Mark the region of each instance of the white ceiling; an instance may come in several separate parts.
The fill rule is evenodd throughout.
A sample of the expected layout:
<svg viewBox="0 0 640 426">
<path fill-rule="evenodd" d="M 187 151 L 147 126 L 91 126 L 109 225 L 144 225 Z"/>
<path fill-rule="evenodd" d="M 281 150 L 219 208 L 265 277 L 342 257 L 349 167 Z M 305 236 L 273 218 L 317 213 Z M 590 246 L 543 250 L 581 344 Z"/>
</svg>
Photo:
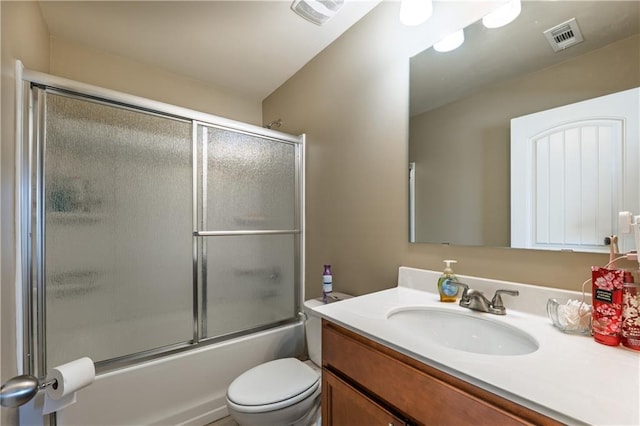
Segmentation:
<svg viewBox="0 0 640 426">
<path fill-rule="evenodd" d="M 302 18 L 290 9 L 291 0 L 264 1 L 227 1 L 211 0 L 202 1 L 41 1 L 40 7 L 51 36 L 79 43 L 91 48 L 115 54 L 154 66 L 216 86 L 224 87 L 241 96 L 261 101 L 378 4 L 380 0 L 347 0 L 339 13 L 321 27 Z"/>
<path fill-rule="evenodd" d="M 40 2 L 42 14 L 52 36 L 151 65 L 219 87 L 227 88 L 236 95 L 260 102 L 383 0 L 347 0 L 338 14 L 323 26 L 310 23 L 291 10 L 291 0 L 123 1 L 44 1 Z M 468 26 L 466 43 L 454 52 L 439 54 L 429 49 L 411 60 L 411 115 L 461 97 L 481 84 L 486 84 L 508 77 L 531 67 L 543 67 L 638 31 L 640 1 L 636 0 L 618 2 L 608 1 L 525 1 L 522 14 L 514 23 L 497 30 L 488 30 L 477 24 Z M 438 39 L 444 27 L 455 22 L 463 22 L 472 9 L 484 7 L 492 1 L 436 1 L 433 18 L 420 27 L 404 27 L 397 22 L 403 46 Z M 585 42 L 558 54 L 552 53 L 540 31 L 576 15 L 585 36 Z"/>
</svg>

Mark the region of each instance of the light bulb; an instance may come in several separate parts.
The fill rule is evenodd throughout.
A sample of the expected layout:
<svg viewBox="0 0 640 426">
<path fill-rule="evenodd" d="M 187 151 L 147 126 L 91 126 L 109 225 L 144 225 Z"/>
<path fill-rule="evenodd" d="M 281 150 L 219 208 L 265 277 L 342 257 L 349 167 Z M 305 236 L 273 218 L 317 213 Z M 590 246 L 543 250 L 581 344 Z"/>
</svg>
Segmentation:
<svg viewBox="0 0 640 426">
<path fill-rule="evenodd" d="M 433 10 L 432 0 L 402 0 L 400 7 L 400 22 L 407 26 L 416 26 L 423 23 L 431 17 Z"/>
<path fill-rule="evenodd" d="M 518 17 L 521 11 L 521 4 L 520 0 L 512 0 L 507 3 L 499 7 L 499 8 L 483 17 L 482 21 L 484 26 L 488 28 L 498 28 L 507 25 Z"/>
<path fill-rule="evenodd" d="M 464 33 L 463 29 L 461 29 L 445 37 L 433 45 L 434 49 L 439 52 L 448 52 L 454 50 L 463 44 L 464 40 Z"/>
</svg>

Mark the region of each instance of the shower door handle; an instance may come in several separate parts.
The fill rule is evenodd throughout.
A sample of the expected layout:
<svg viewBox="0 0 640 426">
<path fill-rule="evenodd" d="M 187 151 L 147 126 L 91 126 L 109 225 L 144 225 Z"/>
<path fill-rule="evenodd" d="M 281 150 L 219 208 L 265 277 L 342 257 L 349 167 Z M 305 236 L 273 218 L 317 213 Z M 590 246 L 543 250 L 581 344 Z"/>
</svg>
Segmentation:
<svg viewBox="0 0 640 426">
<path fill-rule="evenodd" d="M 205 237 L 212 236 L 231 236 L 254 235 L 278 235 L 297 234 L 301 233 L 299 229 L 293 229 L 289 230 L 248 230 L 226 231 L 194 231 L 193 234 L 195 236 Z"/>
</svg>

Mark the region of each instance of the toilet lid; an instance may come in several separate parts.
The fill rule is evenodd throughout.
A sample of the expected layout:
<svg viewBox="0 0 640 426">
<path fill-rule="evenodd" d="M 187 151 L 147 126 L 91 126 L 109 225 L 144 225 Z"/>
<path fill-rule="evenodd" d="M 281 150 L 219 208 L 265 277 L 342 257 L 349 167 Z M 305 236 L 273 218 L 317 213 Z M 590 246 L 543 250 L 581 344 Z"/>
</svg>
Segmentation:
<svg viewBox="0 0 640 426">
<path fill-rule="evenodd" d="M 305 398 L 319 386 L 320 375 L 310 367 L 295 358 L 284 358 L 265 363 L 251 369 L 242 374 L 232 382 L 227 391 L 227 399 L 235 404 L 245 406 L 263 406 L 287 401 L 291 404 Z"/>
</svg>

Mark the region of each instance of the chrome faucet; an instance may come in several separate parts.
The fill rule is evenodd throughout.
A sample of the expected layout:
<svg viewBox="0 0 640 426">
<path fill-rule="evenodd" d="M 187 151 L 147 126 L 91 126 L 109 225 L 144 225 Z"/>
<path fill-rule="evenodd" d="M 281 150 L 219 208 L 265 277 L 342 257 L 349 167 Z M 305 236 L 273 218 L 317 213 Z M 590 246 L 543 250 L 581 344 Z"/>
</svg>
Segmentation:
<svg viewBox="0 0 640 426">
<path fill-rule="evenodd" d="M 459 306 L 482 312 L 485 312 L 497 315 L 506 315 L 506 309 L 501 298 L 501 294 L 505 294 L 515 296 L 519 295 L 518 291 L 500 289 L 496 291 L 491 301 L 485 297 L 481 291 L 469 288 L 467 284 L 457 281 L 450 280 L 449 284 L 464 288 L 460 299 Z"/>
</svg>

